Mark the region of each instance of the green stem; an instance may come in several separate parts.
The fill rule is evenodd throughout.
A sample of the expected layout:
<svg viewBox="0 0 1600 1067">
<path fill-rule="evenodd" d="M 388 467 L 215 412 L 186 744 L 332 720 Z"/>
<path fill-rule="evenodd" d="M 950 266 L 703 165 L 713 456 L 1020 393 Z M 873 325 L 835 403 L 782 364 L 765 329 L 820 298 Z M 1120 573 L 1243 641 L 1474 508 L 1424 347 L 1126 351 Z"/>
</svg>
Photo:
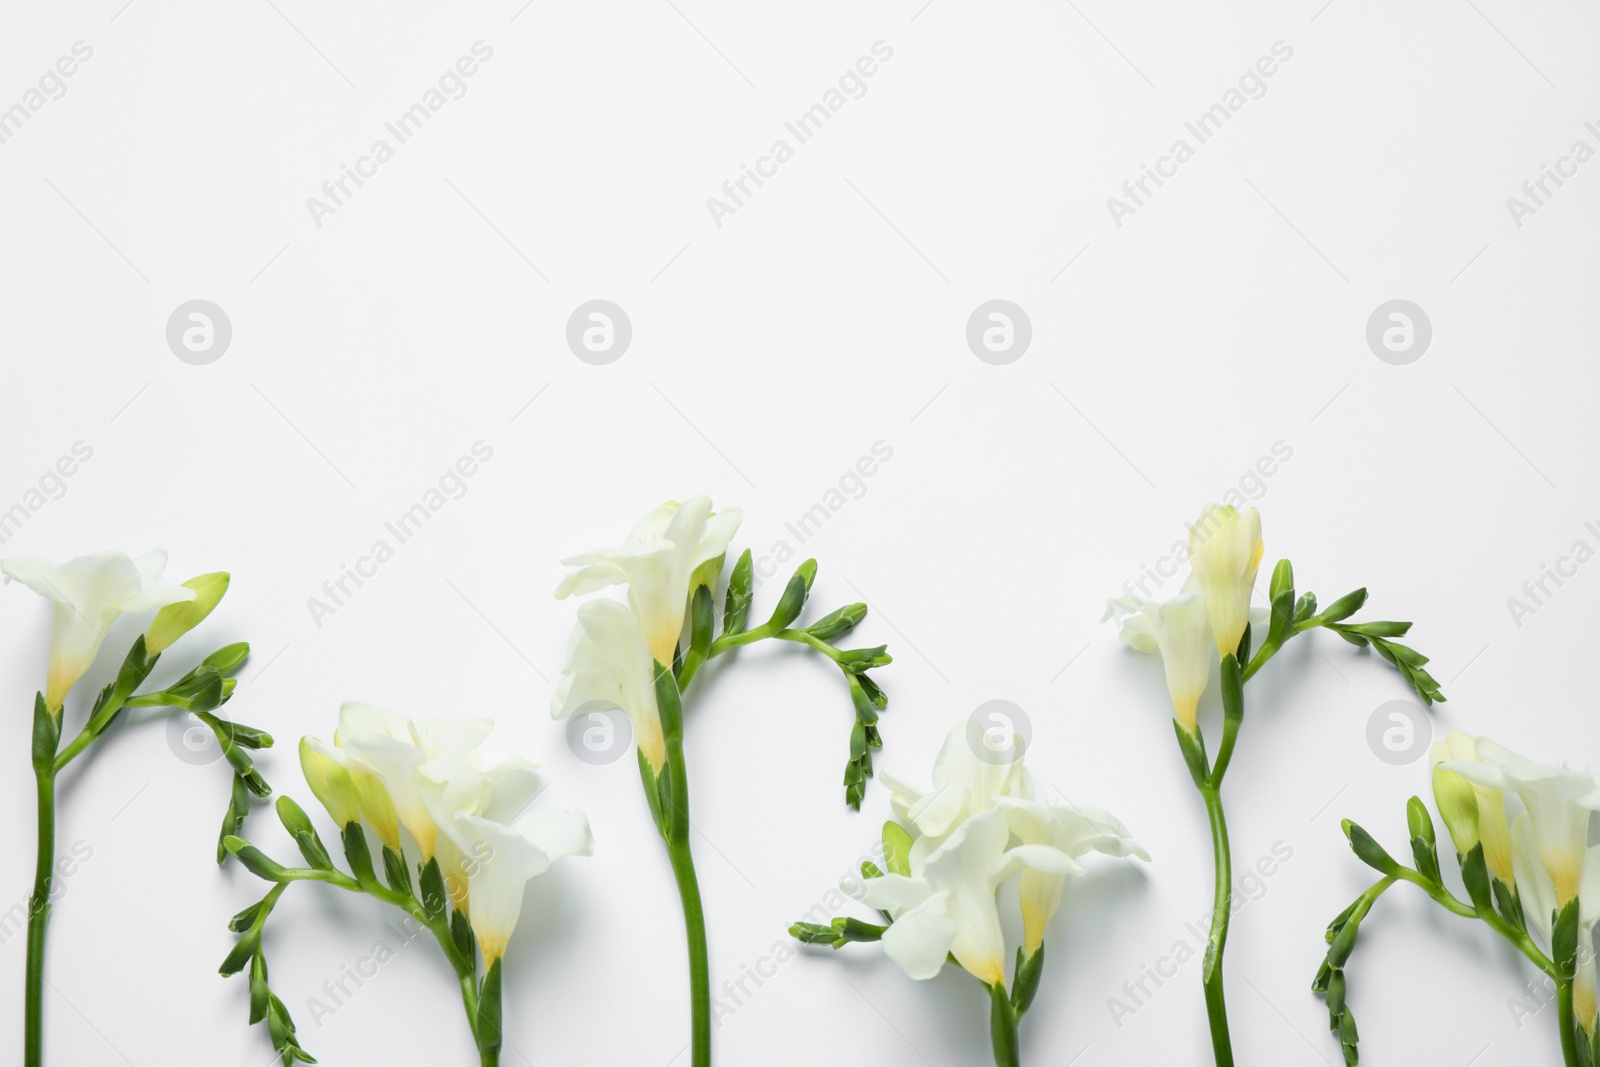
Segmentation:
<svg viewBox="0 0 1600 1067">
<path fill-rule="evenodd" d="M 1216 1067 L 1233 1067 L 1233 1058 L 1225 1004 L 1222 964 L 1230 914 L 1231 890 L 1231 861 L 1227 830 L 1218 783 L 1202 788 L 1211 831 L 1214 852 L 1215 876 L 1213 915 L 1204 961 L 1203 982 Z"/>
<path fill-rule="evenodd" d="M 55 772 L 51 765 L 36 770 L 37 788 L 37 849 L 35 882 L 29 905 L 25 995 L 25 1067 L 39 1067 L 42 1063 L 42 991 L 46 926 L 50 909 L 55 843 Z"/>
<path fill-rule="evenodd" d="M 1565 1067 L 1581 1067 L 1577 1045 L 1578 1028 L 1575 1017 L 1573 1001 L 1573 980 L 1569 977 L 1557 975 L 1556 981 L 1558 1008 L 1558 1020 L 1563 1058 Z"/>
<path fill-rule="evenodd" d="M 711 1067 L 711 1024 L 709 966 L 703 906 L 690 846 L 690 821 L 686 763 L 684 754 L 681 694 L 678 682 L 669 668 L 658 662 L 654 666 L 658 710 L 661 716 L 667 760 L 665 771 L 670 784 L 671 810 L 663 813 L 665 838 L 684 913 L 690 971 L 692 1034 L 691 1067 Z"/>
<path fill-rule="evenodd" d="M 991 995 L 991 1037 L 996 1067 L 1020 1067 L 1020 1055 L 1018 1033 L 1018 1015 L 1003 981 L 998 981 L 989 987 Z"/>
</svg>

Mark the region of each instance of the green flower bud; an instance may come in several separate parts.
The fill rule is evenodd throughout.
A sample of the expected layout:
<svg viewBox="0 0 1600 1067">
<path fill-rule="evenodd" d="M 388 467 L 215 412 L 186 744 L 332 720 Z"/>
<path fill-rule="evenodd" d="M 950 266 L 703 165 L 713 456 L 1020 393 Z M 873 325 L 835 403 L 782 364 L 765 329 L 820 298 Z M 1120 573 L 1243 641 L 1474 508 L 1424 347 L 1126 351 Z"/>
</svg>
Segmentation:
<svg viewBox="0 0 1600 1067">
<path fill-rule="evenodd" d="M 167 605 L 158 611 L 146 635 L 146 645 L 149 656 L 159 654 L 206 618 L 222 599 L 230 584 L 230 575 L 226 572 L 214 572 L 193 578 L 183 583 L 184 587 L 195 590 L 195 599 Z"/>
</svg>

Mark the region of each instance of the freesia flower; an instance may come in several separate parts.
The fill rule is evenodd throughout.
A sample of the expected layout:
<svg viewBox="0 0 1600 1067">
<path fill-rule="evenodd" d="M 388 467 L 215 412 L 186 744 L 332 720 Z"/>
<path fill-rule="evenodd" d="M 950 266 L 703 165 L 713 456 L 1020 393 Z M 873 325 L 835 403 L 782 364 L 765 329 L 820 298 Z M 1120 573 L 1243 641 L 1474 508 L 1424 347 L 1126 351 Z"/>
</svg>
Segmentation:
<svg viewBox="0 0 1600 1067">
<path fill-rule="evenodd" d="M 997 797 L 1013 796 L 1030 799 L 1034 796 L 1033 779 L 1020 758 L 1008 764 L 991 763 L 978 757 L 968 742 L 966 722 L 949 731 L 936 758 L 932 774 L 933 788 L 926 793 L 906 784 L 887 772 L 879 771 L 879 777 L 891 790 L 891 806 L 897 817 L 911 826 L 919 836 L 917 844 L 926 853 L 970 816 L 989 810 Z"/>
<path fill-rule="evenodd" d="M 638 617 L 653 661 L 671 666 L 681 636 L 694 572 L 702 565 L 723 555 L 742 518 L 738 508 L 712 515 L 710 498 L 702 496 L 681 503 L 669 502 L 647 514 L 636 525 L 623 545 L 613 549 L 599 549 L 563 560 L 563 565 L 573 568 L 562 580 L 555 593 L 557 599 L 589 593 L 617 584 L 627 584 L 630 604 Z"/>
<path fill-rule="evenodd" d="M 652 656 L 636 616 L 624 605 L 614 600 L 600 599 L 584 603 L 578 610 L 578 623 L 570 639 L 567 663 L 552 702 L 552 717 L 560 721 L 578 712 L 615 706 L 627 714 L 640 749 L 653 773 L 659 774 L 667 759 L 656 697 Z"/>
<path fill-rule="evenodd" d="M 454 885 L 450 896 L 467 914 L 479 943 L 486 969 L 502 956 L 519 918 L 526 882 L 548 870 L 556 861 L 572 855 L 592 856 L 593 841 L 586 815 L 576 810 L 529 811 L 543 787 L 533 763 L 513 758 L 485 772 L 459 757 L 425 763 L 419 773 L 425 784 L 421 796 L 440 832 L 441 856 L 447 848 L 453 853 L 445 878 L 465 880 L 459 899 Z"/>
<path fill-rule="evenodd" d="M 1479 785 L 1517 793 L 1526 807 L 1538 856 L 1554 885 L 1558 907 L 1577 897 L 1587 848 L 1587 835 L 1590 813 L 1600 807 L 1600 782 L 1591 774 L 1565 767 L 1553 767 L 1528 760 L 1486 737 L 1479 736 L 1475 743 L 1478 760 L 1452 760 L 1439 765 Z"/>
<path fill-rule="evenodd" d="M 1189 532 L 1188 546 L 1193 573 L 1204 596 L 1207 613 L 1219 656 L 1224 656 L 1237 650 L 1247 623 L 1254 581 L 1263 553 L 1259 512 L 1254 507 L 1241 514 L 1231 506 L 1208 504 Z"/>
<path fill-rule="evenodd" d="M 1559 908 L 1558 891 L 1549 873 L 1537 858 L 1539 854 L 1535 824 L 1530 812 L 1523 811 L 1511 827 L 1512 855 L 1518 892 L 1524 903 L 1524 912 L 1530 923 L 1543 935 L 1546 946 L 1551 943 L 1554 917 Z M 1592 1036 L 1596 1023 L 1596 962 L 1593 950 L 1593 930 L 1600 918 L 1600 845 L 1584 850 L 1579 897 L 1579 928 L 1577 968 L 1574 978 L 1574 1013 L 1586 1032 Z"/>
<path fill-rule="evenodd" d="M 925 857 L 913 857 L 910 875 L 887 874 L 866 880 L 861 898 L 865 904 L 889 912 L 894 921 L 882 937 L 886 953 L 914 979 L 925 980 L 937 975 L 948 955 L 986 985 L 1004 984 L 1005 943 L 996 898 L 997 887 L 1010 873 L 1003 861 L 1010 834 L 1004 813 L 993 810 L 969 817 Z M 1064 873 L 1074 865 L 1063 854 L 1038 858 L 1056 862 Z"/>
<path fill-rule="evenodd" d="M 423 865 L 435 856 L 437 828 L 422 799 L 423 781 L 418 770 L 431 760 L 465 757 L 478 747 L 494 726 L 491 720 L 482 717 L 452 722 L 438 719 L 411 721 L 391 711 L 354 701 L 342 704 L 334 745 L 344 751 L 350 769 L 368 777 L 365 782 L 358 782 L 358 796 L 365 795 L 362 811 L 383 817 L 383 803 L 373 790 L 379 787 L 393 810 L 394 816 L 415 840 Z M 388 847 L 399 848 L 392 827 L 381 828 L 373 826 Z"/>
<path fill-rule="evenodd" d="M 53 622 L 45 697 L 50 710 L 60 710 L 70 689 L 92 665 L 111 625 L 121 614 L 145 612 L 175 603 L 196 599 L 196 590 L 181 586 L 157 584 L 168 559 L 165 550 L 153 550 L 135 560 L 119 551 L 76 557 L 58 566 L 33 556 L 0 561 L 0 570 L 7 582 L 19 581 L 51 602 Z"/>
<path fill-rule="evenodd" d="M 1478 761 L 1476 744 L 1473 737 L 1460 730 L 1451 730 L 1445 738 L 1430 747 L 1435 799 L 1458 852 L 1465 855 L 1481 842 L 1487 867 L 1492 875 L 1506 885 L 1514 884 L 1510 832 L 1508 828 L 1504 794 L 1500 789 L 1473 783 L 1442 764 L 1456 760 Z"/>
<path fill-rule="evenodd" d="M 1197 580 L 1192 576 L 1180 594 L 1165 601 L 1145 601 L 1129 598 L 1118 598 L 1110 601 L 1102 621 L 1123 614 L 1119 637 L 1124 643 L 1141 652 L 1157 652 L 1161 655 L 1176 719 L 1189 734 L 1196 732 L 1198 703 L 1208 683 L 1212 659 L 1207 599 L 1198 589 Z"/>
<path fill-rule="evenodd" d="M 1020 895 L 1025 938 L 1023 947 L 1026 955 L 1031 956 L 1041 947 L 1046 927 L 1059 909 L 1067 877 L 1087 873 L 1075 860 L 1089 851 L 1120 857 L 1135 856 L 1148 862 L 1149 854 L 1133 840 L 1127 827 L 1111 813 L 1093 806 L 1043 802 L 1003 796 L 994 802 L 1005 815 L 1011 832 L 1023 842 L 1006 854 L 1020 869 Z M 1070 861 L 1066 864 L 1041 850 L 1052 850 Z"/>
</svg>

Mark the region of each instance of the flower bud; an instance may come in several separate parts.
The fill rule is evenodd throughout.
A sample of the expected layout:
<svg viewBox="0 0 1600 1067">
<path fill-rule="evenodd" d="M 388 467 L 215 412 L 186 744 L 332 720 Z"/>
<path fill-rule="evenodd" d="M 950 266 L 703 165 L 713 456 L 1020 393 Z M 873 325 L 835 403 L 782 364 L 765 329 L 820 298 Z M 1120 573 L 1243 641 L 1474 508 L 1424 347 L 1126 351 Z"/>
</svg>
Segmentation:
<svg viewBox="0 0 1600 1067">
<path fill-rule="evenodd" d="M 359 821 L 360 809 L 356 789 L 350 772 L 345 765 L 343 753 L 315 738 L 307 736 L 302 738 L 299 751 L 304 775 L 313 793 L 327 810 L 337 826 L 342 830 L 349 823 Z"/>
<path fill-rule="evenodd" d="M 222 599 L 230 584 L 230 575 L 226 572 L 214 572 L 193 578 L 183 583 L 183 587 L 194 590 L 196 595 L 193 600 L 169 604 L 158 611 L 151 624 L 146 636 L 147 652 L 151 655 L 159 654 L 206 618 Z"/>
</svg>

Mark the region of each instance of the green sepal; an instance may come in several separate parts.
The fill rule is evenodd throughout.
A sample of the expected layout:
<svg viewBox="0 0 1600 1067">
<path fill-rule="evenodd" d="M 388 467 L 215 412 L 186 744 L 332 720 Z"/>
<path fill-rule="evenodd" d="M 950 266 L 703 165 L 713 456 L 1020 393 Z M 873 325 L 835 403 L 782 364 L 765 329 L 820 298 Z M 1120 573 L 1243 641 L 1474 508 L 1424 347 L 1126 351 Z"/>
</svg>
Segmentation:
<svg viewBox="0 0 1600 1067">
<path fill-rule="evenodd" d="M 385 845 L 382 850 L 382 857 L 386 883 L 390 889 L 409 896 L 413 893 L 412 882 L 409 867 L 402 852 Z"/>
<path fill-rule="evenodd" d="M 723 631 L 724 636 L 742 633 L 746 629 L 753 598 L 753 566 L 751 550 L 745 549 L 731 571 L 725 597 Z"/>
<path fill-rule="evenodd" d="M 715 628 L 715 614 L 710 586 L 700 585 L 695 588 L 691 598 L 690 612 L 691 628 L 690 644 L 679 663 L 677 673 L 678 677 L 692 677 L 709 656 Z"/>
<path fill-rule="evenodd" d="M 343 827 L 340 833 L 345 858 L 356 881 L 364 887 L 376 886 L 376 879 L 368 842 L 363 828 L 360 822 L 352 820 Z"/>
<path fill-rule="evenodd" d="M 1526 919 L 1519 895 L 1514 885 L 1508 885 L 1497 878 L 1493 878 L 1491 885 L 1497 909 L 1503 920 L 1518 931 L 1526 931 Z"/>
<path fill-rule="evenodd" d="M 501 959 L 496 959 L 489 967 L 483 979 L 479 994 L 477 1017 L 475 1031 L 480 1052 L 486 1057 L 496 1056 L 502 1045 L 502 996 Z"/>
<path fill-rule="evenodd" d="M 475 958 L 475 938 L 467 914 L 458 908 L 453 908 L 450 920 L 450 928 L 451 940 L 462 959 L 471 963 Z"/>
<path fill-rule="evenodd" d="M 235 933 L 241 933 L 254 924 L 256 918 L 260 913 L 265 903 L 264 899 L 251 905 L 237 913 L 230 920 L 228 926 L 229 930 Z"/>
<path fill-rule="evenodd" d="M 1224 714 L 1223 736 L 1216 761 L 1208 775 L 1208 781 L 1214 785 L 1220 783 L 1231 760 L 1244 712 L 1243 683 L 1242 670 L 1239 659 L 1231 653 L 1222 657 L 1220 668 L 1220 683 Z"/>
<path fill-rule="evenodd" d="M 1551 959 L 1559 976 L 1569 982 L 1576 973 L 1579 950 L 1580 910 L 1580 900 L 1575 897 L 1559 909 L 1555 916 L 1551 937 Z"/>
<path fill-rule="evenodd" d="M 1361 860 L 1381 873 L 1388 875 L 1398 875 L 1402 868 L 1375 840 L 1368 832 L 1350 820 L 1342 820 L 1341 826 L 1353 851 Z"/>
<path fill-rule="evenodd" d="M 668 787 L 664 781 L 669 776 L 669 768 L 664 765 L 659 779 L 650 768 L 644 753 L 641 748 L 637 754 L 643 789 L 654 822 L 663 839 L 667 836 L 667 831 L 662 797 L 664 792 Z"/>
<path fill-rule="evenodd" d="M 1197 788 L 1205 789 L 1209 787 L 1210 770 L 1205 750 L 1203 737 L 1197 732 L 1191 735 L 1175 718 L 1173 723 L 1182 755 Z"/>
<path fill-rule="evenodd" d="M 1253 638 L 1253 627 L 1247 622 L 1241 635 L 1240 642 L 1234 653 L 1235 658 L 1242 662 L 1249 662 Z"/>
<path fill-rule="evenodd" d="M 861 871 L 863 879 L 868 880 L 883 877 L 884 874 L 883 870 L 869 860 L 861 862 Z"/>
<path fill-rule="evenodd" d="M 60 737 L 60 719 L 47 707 L 43 693 L 39 692 L 36 696 L 32 734 L 32 763 L 35 773 L 40 775 L 52 773 Z"/>
<path fill-rule="evenodd" d="M 1023 950 L 1019 947 L 1014 971 L 1011 996 L 1015 1014 L 1019 1019 L 1030 1008 L 1040 984 L 1044 959 L 1044 947 L 1042 943 L 1031 956 L 1024 957 Z"/>
<path fill-rule="evenodd" d="M 1480 842 L 1461 860 L 1461 874 L 1470 899 L 1475 907 L 1483 914 L 1493 914 L 1493 896 L 1490 884 L 1490 878 L 1486 865 L 1482 843 Z"/>
<path fill-rule="evenodd" d="M 437 857 L 432 857 L 422 869 L 419 880 L 419 899 L 430 920 L 437 921 L 445 916 L 448 905 L 448 896 L 443 876 Z"/>
</svg>

